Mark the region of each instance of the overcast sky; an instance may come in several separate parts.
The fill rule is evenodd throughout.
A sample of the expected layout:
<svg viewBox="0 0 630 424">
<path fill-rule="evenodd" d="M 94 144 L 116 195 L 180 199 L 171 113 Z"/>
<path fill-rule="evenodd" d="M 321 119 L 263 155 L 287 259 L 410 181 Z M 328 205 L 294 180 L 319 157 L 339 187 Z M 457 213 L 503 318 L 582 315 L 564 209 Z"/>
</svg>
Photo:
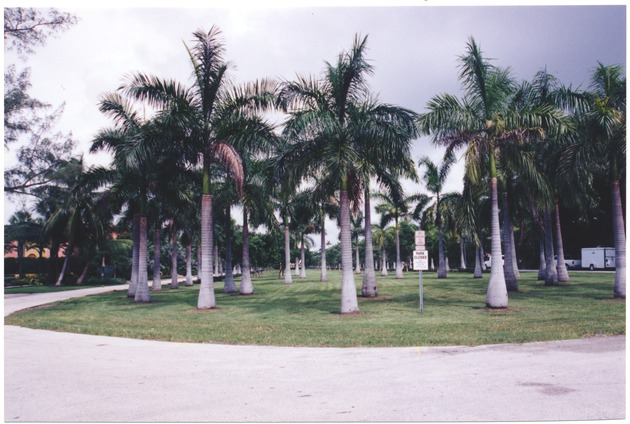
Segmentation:
<svg viewBox="0 0 630 424">
<path fill-rule="evenodd" d="M 216 8 L 179 8 L 171 3 L 169 8 L 130 8 L 126 7 L 106 8 L 67 8 L 65 3 L 45 3 L 76 15 L 80 22 L 46 43 L 24 62 L 11 52 L 5 52 L 5 67 L 14 62 L 18 68 L 31 66 L 32 96 L 53 105 L 66 104 L 58 129 L 65 132 L 71 131 L 78 142 L 77 153 L 84 153 L 87 164 L 108 162 L 106 157 L 87 154 L 92 138 L 98 129 L 112 125 L 97 109 L 99 96 L 118 87 L 127 73 L 139 71 L 188 82 L 191 70 L 183 42 L 190 42 L 194 31 L 200 28 L 207 30 L 214 24 L 221 28 L 227 51 L 226 57 L 235 65 L 235 79 L 242 82 L 267 77 L 291 80 L 297 74 L 320 74 L 326 61 L 334 61 L 339 53 L 351 46 L 355 34 L 368 35 L 368 58 L 376 68 L 369 84 L 380 100 L 422 112 L 430 97 L 443 93 L 460 94 L 457 57 L 464 54 L 468 37 L 474 37 L 486 57 L 495 59 L 493 64 L 511 68 L 515 78 L 531 80 L 537 71 L 545 67 L 565 84 L 587 88 L 590 74 L 597 63 L 626 65 L 626 8 L 624 2 L 612 2 L 606 6 L 563 5 L 559 6 L 535 6 L 525 2 L 523 6 L 436 6 L 447 2 L 425 1 L 398 7 L 291 7 L 262 2 L 255 8 L 244 3 Z M 442 154 L 425 138 L 414 142 L 413 159 L 428 153 L 438 162 Z M 461 171 L 456 170 L 449 181 L 449 190 L 461 190 Z M 5 205 L 5 222 L 14 209 L 13 205 Z M 10 163 L 12 154 L 5 152 L 5 168 Z M 409 189 L 417 192 L 421 186 Z"/>
</svg>

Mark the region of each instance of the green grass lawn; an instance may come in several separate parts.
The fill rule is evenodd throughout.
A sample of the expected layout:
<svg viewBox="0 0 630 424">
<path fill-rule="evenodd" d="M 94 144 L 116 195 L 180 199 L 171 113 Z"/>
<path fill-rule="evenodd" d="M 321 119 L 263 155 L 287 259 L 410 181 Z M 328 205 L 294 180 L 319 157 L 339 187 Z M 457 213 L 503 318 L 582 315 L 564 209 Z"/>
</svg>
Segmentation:
<svg viewBox="0 0 630 424">
<path fill-rule="evenodd" d="M 379 297 L 375 299 L 359 298 L 359 314 L 340 315 L 340 272 L 329 272 L 330 283 L 320 283 L 318 270 L 309 270 L 306 281 L 295 277 L 292 285 L 284 285 L 275 272 L 269 271 L 262 277 L 254 279 L 254 296 L 224 295 L 222 282 L 215 283 L 217 309 L 198 312 L 196 308 L 199 285 L 172 290 L 165 286 L 162 292 L 152 292 L 152 302 L 148 304 L 135 304 L 122 292 L 80 298 L 17 313 L 5 318 L 5 324 L 70 332 L 170 341 L 291 346 L 410 346 L 471 345 L 568 339 L 592 336 L 625 334 L 625 301 L 612 299 L 614 274 L 598 273 L 571 273 L 571 282 L 557 287 L 546 287 L 536 279 L 536 273 L 522 273 L 518 293 L 510 293 L 509 309 L 492 310 L 485 308 L 485 294 L 489 273 L 482 279 L 473 279 L 470 274 L 450 273 L 447 279 L 438 280 L 433 272 L 424 272 L 424 314 L 419 311 L 418 272 L 407 272 L 403 280 L 378 277 Z M 354 276 L 360 293 L 361 276 Z"/>
</svg>

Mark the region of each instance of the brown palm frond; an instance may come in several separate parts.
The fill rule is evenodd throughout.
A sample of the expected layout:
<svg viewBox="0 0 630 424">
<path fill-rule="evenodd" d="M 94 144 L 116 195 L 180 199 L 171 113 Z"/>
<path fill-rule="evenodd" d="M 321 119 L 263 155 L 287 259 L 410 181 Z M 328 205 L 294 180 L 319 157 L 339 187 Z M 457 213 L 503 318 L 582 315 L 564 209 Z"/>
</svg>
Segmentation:
<svg viewBox="0 0 630 424">
<path fill-rule="evenodd" d="M 242 196 L 245 177 L 242 162 L 240 156 L 234 147 L 227 143 L 219 142 L 211 143 L 207 146 L 207 154 L 210 159 L 224 166 L 231 177 L 234 180 L 235 186 L 240 195 Z"/>
</svg>

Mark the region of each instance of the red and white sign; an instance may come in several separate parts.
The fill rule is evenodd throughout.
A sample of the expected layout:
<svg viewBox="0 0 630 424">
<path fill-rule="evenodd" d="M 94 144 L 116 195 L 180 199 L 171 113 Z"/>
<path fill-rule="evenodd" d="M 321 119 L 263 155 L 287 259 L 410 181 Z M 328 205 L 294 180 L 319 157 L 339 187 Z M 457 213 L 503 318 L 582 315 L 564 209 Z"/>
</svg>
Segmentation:
<svg viewBox="0 0 630 424">
<path fill-rule="evenodd" d="M 425 231 L 415 231 L 415 240 L 416 250 L 424 250 L 425 246 Z"/>
</svg>

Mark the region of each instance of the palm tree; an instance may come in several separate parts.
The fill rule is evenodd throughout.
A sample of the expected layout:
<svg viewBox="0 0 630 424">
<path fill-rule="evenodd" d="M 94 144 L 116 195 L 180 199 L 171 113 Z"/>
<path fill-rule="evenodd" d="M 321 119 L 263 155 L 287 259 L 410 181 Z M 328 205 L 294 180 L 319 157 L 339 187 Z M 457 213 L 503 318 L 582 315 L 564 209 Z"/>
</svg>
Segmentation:
<svg viewBox="0 0 630 424">
<path fill-rule="evenodd" d="M 351 215 L 351 239 L 354 240 L 355 252 L 355 264 L 356 262 L 355 271 L 356 274 L 361 274 L 361 268 L 359 248 L 360 247 L 359 238 L 364 231 L 363 224 L 363 214 L 360 212 L 355 215 Z"/>
<path fill-rule="evenodd" d="M 284 157 L 288 144 L 285 138 L 269 162 L 264 171 L 266 184 L 271 187 L 269 199 L 273 205 L 274 210 L 278 212 L 281 224 L 271 223 L 272 231 L 280 227 L 283 233 L 284 247 L 284 259 L 281 263 L 281 267 L 279 271 L 279 276 L 284 274 L 284 284 L 292 284 L 291 267 L 291 236 L 290 228 L 294 219 L 297 193 L 297 187 L 299 178 Z"/>
<path fill-rule="evenodd" d="M 560 115 L 557 110 L 547 107 L 528 110 L 516 110 L 510 107 L 516 88 L 508 70 L 493 66 L 484 56 L 472 37 L 467 44 L 467 53 L 460 57 L 460 78 L 465 95 L 461 100 L 451 95 L 445 94 L 434 97 L 428 104 L 428 112 L 420 115 L 417 122 L 420 132 L 432 135 L 435 143 L 447 146 L 447 150 L 454 151 L 460 147 L 467 146 L 466 155 L 466 170 L 473 181 L 479 181 L 481 176 L 480 166 L 485 162 L 489 172 L 492 204 L 491 221 L 491 253 L 493 258 L 502 258 L 501 235 L 499 217 L 497 175 L 497 158 L 503 146 L 511 144 L 520 144 L 527 140 L 540 138 L 544 135 L 543 124 L 550 128 L 558 124 Z M 503 267 L 492 266 L 486 298 L 486 305 L 491 308 L 506 308 L 508 304 L 508 297 Z"/>
<path fill-rule="evenodd" d="M 447 274 L 444 251 L 444 244 L 443 225 L 441 213 L 441 198 L 444 185 L 446 182 L 451 166 L 455 163 L 455 155 L 449 155 L 444 157 L 441 167 L 434 163 L 428 156 L 424 156 L 419 159 L 418 166 L 426 168 L 423 177 L 426 189 L 434 195 L 435 199 L 434 205 L 435 209 L 435 221 L 438 228 L 438 265 L 437 274 L 438 278 L 446 278 Z"/>
<path fill-rule="evenodd" d="M 327 182 L 331 184 L 327 186 L 321 182 L 317 185 L 310 198 L 312 202 L 312 207 L 315 212 L 313 221 L 316 231 L 320 231 L 320 282 L 328 282 L 327 272 L 326 251 L 326 234 L 325 225 L 327 217 L 332 219 L 339 216 L 339 203 L 334 194 L 334 184 L 331 180 Z"/>
<path fill-rule="evenodd" d="M 107 219 L 107 208 L 97 204 L 97 197 L 94 191 L 93 174 L 83 170 L 83 159 L 81 158 L 76 161 L 78 173 L 72 172 L 73 179 L 65 179 L 65 183 L 71 183 L 67 190 L 65 198 L 56 211 L 51 215 L 43 229 L 44 237 L 49 238 L 51 233 L 60 226 L 64 228 L 65 239 L 68 243 L 65 254 L 64 264 L 55 285 L 59 286 L 64 280 L 70 258 L 76 248 L 85 247 L 88 253 L 86 263 L 76 284 L 81 284 L 87 275 L 88 268 L 99 240 L 103 238 L 105 223 Z"/>
<path fill-rule="evenodd" d="M 415 181 L 417 177 L 413 163 L 410 157 L 410 142 L 416 135 L 414 123 L 416 116 L 414 112 L 397 106 L 381 103 L 375 98 L 370 98 L 357 107 L 350 109 L 352 113 L 349 121 L 352 125 L 351 130 L 355 134 L 359 150 L 357 166 L 364 190 L 364 227 L 365 251 L 364 270 L 362 286 L 362 296 L 367 297 L 377 296 L 377 287 L 372 240 L 371 200 L 370 195 L 370 182 L 374 179 L 381 189 L 392 191 L 400 189 L 400 177 L 406 177 Z"/>
<path fill-rule="evenodd" d="M 152 174 L 158 165 L 155 155 L 157 143 L 163 142 L 163 125 L 156 120 L 145 121 L 134 108 L 130 100 L 117 93 L 108 93 L 103 95 L 98 110 L 114 120 L 114 127 L 100 130 L 93 140 L 90 151 L 93 152 L 104 149 L 114 153 L 113 163 L 114 169 L 107 178 L 116 182 L 109 192 L 115 192 L 119 203 L 128 200 L 135 216 L 133 222 L 134 253 L 131 282 L 128 293 L 128 297 L 134 297 L 134 302 L 141 303 L 150 302 L 151 298 L 148 285 L 147 266 L 147 218 L 150 184 L 153 178 Z"/>
<path fill-rule="evenodd" d="M 243 218 L 242 239 L 242 273 L 239 291 L 240 295 L 252 295 L 254 290 L 251 278 L 251 270 L 249 240 L 249 226 L 250 222 L 255 226 L 266 224 L 269 228 L 273 228 L 273 208 L 269 198 L 271 185 L 265 183 L 265 175 L 264 171 L 268 166 L 265 161 L 258 160 L 251 155 L 243 155 L 243 164 L 245 176 L 244 193 L 242 200 Z"/>
<path fill-rule="evenodd" d="M 625 133 L 626 80 L 621 66 L 610 65 L 608 66 L 598 63 L 591 76 L 591 84 L 585 96 L 590 106 L 586 111 L 577 115 L 578 129 L 576 136 L 564 151 L 560 163 L 560 172 L 570 176 L 576 169 L 588 169 L 591 174 L 604 176 L 610 182 L 612 197 L 613 234 L 615 245 L 615 269 L 614 297 L 626 298 L 626 259 L 625 236 L 621 190 L 621 183 L 625 170 Z"/>
<path fill-rule="evenodd" d="M 305 174 L 323 176 L 334 179 L 338 182 L 340 190 L 340 226 L 342 278 L 341 313 L 350 313 L 359 311 L 356 289 L 352 267 L 352 251 L 350 231 L 350 203 L 349 190 L 359 194 L 360 178 L 355 165 L 359 154 L 355 135 L 351 130 L 351 112 L 366 96 L 366 77 L 372 73 L 372 67 L 365 58 L 367 39 L 356 36 L 351 50 L 339 54 L 336 63 L 327 63 L 322 82 L 312 78 L 298 77 L 297 82 L 286 82 L 281 92 L 282 105 L 292 114 L 284 130 L 288 138 L 295 141 L 280 160 L 289 162 L 297 169 L 302 169 Z"/>
<path fill-rule="evenodd" d="M 400 244 L 399 223 L 401 219 L 405 219 L 411 215 L 411 203 L 417 200 L 416 196 L 405 197 L 404 193 L 395 191 L 390 193 L 385 193 L 381 192 L 375 193 L 374 197 L 382 202 L 375 207 L 376 212 L 381 215 L 380 227 L 385 228 L 389 223 L 394 222 L 396 253 L 396 279 L 402 279 L 403 275 L 402 263 L 400 255 Z"/>
<path fill-rule="evenodd" d="M 186 45 L 193 71 L 193 84 L 189 89 L 176 82 L 142 74 L 133 75 L 124 89 L 133 96 L 143 99 L 160 108 L 165 120 L 174 122 L 188 132 L 186 148 L 189 152 L 191 162 L 201 161 L 203 171 L 201 213 L 201 283 L 197 307 L 202 310 L 216 307 L 212 269 L 213 236 L 212 231 L 212 198 L 209 169 L 211 163 L 218 163 L 225 167 L 234 182 L 238 192 L 242 192 L 244 176 L 241 159 L 234 146 L 239 140 L 250 137 L 248 124 L 253 120 L 259 120 L 253 114 L 273 104 L 275 86 L 268 81 L 255 82 L 242 87 L 232 86 L 229 81 L 230 64 L 224 60 L 225 51 L 219 28 L 213 25 L 208 32 L 199 30 L 194 33 L 194 45 L 190 48 Z"/>
<path fill-rule="evenodd" d="M 61 210 L 65 209 L 71 196 L 72 189 L 76 184 L 83 169 L 83 162 L 77 158 L 71 158 L 63 163 L 55 173 L 51 183 L 41 187 L 35 188 L 34 193 L 39 199 L 36 205 L 36 211 L 44 218 L 44 222 L 47 223 L 45 232 L 42 231 L 43 241 L 48 244 L 50 249 L 49 274 L 49 280 L 56 280 L 58 276 L 58 255 L 60 246 L 67 241 L 66 234 L 67 219 L 69 215 L 65 215 L 64 219 L 56 219 L 54 227 L 50 224 L 51 218 Z"/>
<path fill-rule="evenodd" d="M 393 243 L 395 237 L 390 240 L 389 233 L 386 229 L 381 227 L 377 225 L 373 225 L 372 231 L 373 235 L 374 245 L 376 249 L 380 250 L 381 262 L 381 276 L 388 276 L 387 265 L 387 257 L 386 253 L 389 244 Z"/>
<path fill-rule="evenodd" d="M 25 210 L 21 210 L 14 213 L 9 219 L 9 225 L 5 225 L 4 229 L 5 233 L 5 250 L 7 244 L 15 241 L 18 244 L 14 247 L 17 251 L 18 261 L 18 270 L 19 278 L 25 278 L 23 263 L 24 254 L 26 244 L 30 242 L 38 242 L 41 237 L 43 227 L 42 223 L 32 217 L 31 213 Z"/>
<path fill-rule="evenodd" d="M 482 218 L 486 217 L 490 214 L 487 213 L 489 200 L 487 195 L 487 191 L 484 184 L 474 184 L 465 174 L 464 179 L 464 187 L 462 193 L 459 213 L 459 224 L 465 233 L 469 234 L 475 247 L 475 266 L 473 278 L 482 278 L 485 267 L 484 263 L 483 242 L 485 231 L 488 227 Z"/>
<path fill-rule="evenodd" d="M 300 258 L 296 263 L 296 274 L 301 278 L 306 278 L 305 249 L 312 246 L 312 241 L 307 235 L 316 232 L 318 227 L 316 222 L 318 213 L 316 202 L 313 201 L 314 195 L 314 190 L 308 189 L 302 191 L 296 196 L 295 201 L 293 226 L 292 228 L 296 237 L 296 242 L 300 247 Z M 301 262 L 301 267 L 297 268 Z"/>
<path fill-rule="evenodd" d="M 581 177 L 576 178 L 577 172 L 570 176 L 557 172 L 560 168 L 558 163 L 562 155 L 562 150 L 566 145 L 567 141 L 557 137 L 546 129 L 548 141 L 544 143 L 540 143 L 536 146 L 537 162 L 543 165 L 544 172 L 551 184 L 550 191 L 553 198 L 553 205 L 540 205 L 544 209 L 553 208 L 553 216 L 554 222 L 553 229 L 556 235 L 556 242 L 555 249 L 557 253 L 557 276 L 559 282 L 568 282 L 569 278 L 564 259 L 564 250 L 560 218 L 560 205 L 570 205 L 577 210 L 587 210 L 584 203 L 590 184 L 584 184 Z M 521 87 L 521 101 L 535 107 L 553 107 L 561 109 L 569 113 L 579 113 L 584 111 L 587 106 L 584 96 L 577 92 L 560 84 L 559 80 L 544 68 L 536 73 L 531 83 L 524 82 Z M 528 192 L 532 192 L 532 187 L 528 185 Z M 571 132 L 563 137 L 567 139 Z"/>
<path fill-rule="evenodd" d="M 234 185 L 228 175 L 222 175 L 214 190 L 214 217 L 216 228 L 219 227 L 223 228 L 225 257 L 224 293 L 236 293 L 238 289 L 235 282 L 233 270 L 233 263 L 232 240 L 233 239 L 232 228 L 234 224 L 231 214 L 232 206 L 237 203 L 240 197 L 237 192 L 233 189 Z"/>
</svg>

